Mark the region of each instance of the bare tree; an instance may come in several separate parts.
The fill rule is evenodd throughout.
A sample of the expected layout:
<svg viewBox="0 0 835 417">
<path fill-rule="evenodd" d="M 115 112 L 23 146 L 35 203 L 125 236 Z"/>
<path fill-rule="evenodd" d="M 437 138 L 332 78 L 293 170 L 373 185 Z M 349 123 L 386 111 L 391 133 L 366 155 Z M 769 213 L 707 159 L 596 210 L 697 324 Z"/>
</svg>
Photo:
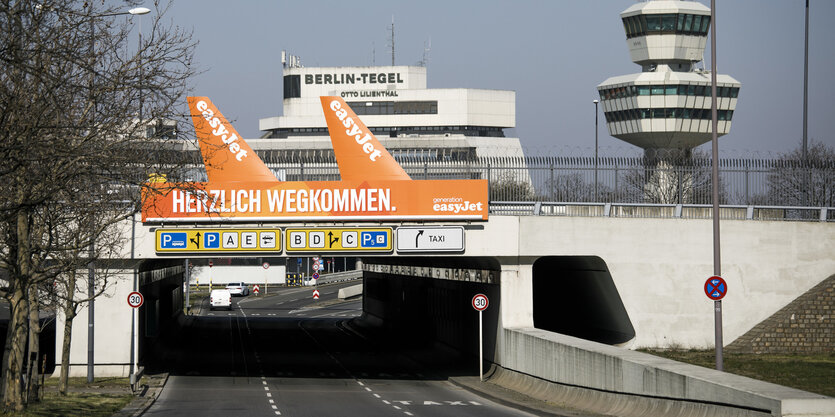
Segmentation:
<svg viewBox="0 0 835 417">
<path fill-rule="evenodd" d="M 778 205 L 793 206 L 835 207 L 835 149 L 827 146 L 823 143 L 814 143 L 808 149 L 808 158 L 804 160 L 802 150 L 797 149 L 782 156 L 768 177 L 768 192 L 771 201 Z"/>
<path fill-rule="evenodd" d="M 73 0 L 1 1 L 0 8 L 0 108 L 0 268 L 8 272 L 8 289 L 3 295 L 9 303 L 10 319 L 3 359 L 2 387 L 3 407 L 8 410 L 21 410 L 25 403 L 22 376 L 30 296 L 42 284 L 66 275 L 67 264 L 52 261 L 92 246 L 111 226 L 131 216 L 139 206 L 139 194 L 149 174 L 156 173 L 176 179 L 182 163 L 170 143 L 160 138 L 160 121 L 173 120 L 183 112 L 185 84 L 194 71 L 192 65 L 194 43 L 188 33 L 162 20 L 167 8 L 156 4 L 155 12 L 145 17 L 141 43 L 129 42 L 133 21 L 112 17 L 125 11 L 100 2 L 81 3 Z M 96 214 L 92 217 L 77 216 L 81 212 Z"/>
<path fill-rule="evenodd" d="M 648 152 L 643 159 L 643 166 L 627 171 L 624 177 L 625 192 L 630 195 L 642 196 L 638 201 L 661 204 L 711 204 L 711 160 L 703 153 L 692 151 L 664 150 L 668 152 Z M 720 198 L 723 202 L 727 200 L 725 191 L 720 191 Z"/>
</svg>

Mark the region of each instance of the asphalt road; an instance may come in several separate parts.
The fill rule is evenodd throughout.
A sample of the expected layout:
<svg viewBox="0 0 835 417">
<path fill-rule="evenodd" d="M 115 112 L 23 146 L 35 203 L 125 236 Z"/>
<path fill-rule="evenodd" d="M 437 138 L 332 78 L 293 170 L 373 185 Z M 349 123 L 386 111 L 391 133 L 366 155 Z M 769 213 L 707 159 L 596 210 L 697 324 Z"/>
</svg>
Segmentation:
<svg viewBox="0 0 835 417">
<path fill-rule="evenodd" d="M 337 289 L 357 283 L 343 283 L 319 288 L 322 297 L 317 301 L 312 300 L 312 288 L 284 288 L 268 296 L 235 298 L 232 311 L 201 309 L 199 316 L 192 317 L 175 338 L 169 341 L 152 367 L 165 368 L 171 375 L 159 398 L 145 415 L 155 416 L 343 416 L 530 416 L 526 412 L 509 408 L 462 389 L 447 381 L 450 375 L 476 374 L 477 370 L 461 370 L 462 361 L 453 354 L 407 344 L 365 331 L 352 319 L 361 315 L 361 300 L 337 302 Z"/>
</svg>

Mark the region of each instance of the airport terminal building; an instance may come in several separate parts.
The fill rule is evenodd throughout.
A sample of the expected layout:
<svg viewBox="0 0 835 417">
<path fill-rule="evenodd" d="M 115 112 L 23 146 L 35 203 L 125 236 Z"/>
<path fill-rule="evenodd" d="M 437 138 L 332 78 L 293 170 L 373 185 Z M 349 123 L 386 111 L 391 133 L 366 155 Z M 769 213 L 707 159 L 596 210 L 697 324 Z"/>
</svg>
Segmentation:
<svg viewBox="0 0 835 417">
<path fill-rule="evenodd" d="M 257 151 L 282 180 L 318 180 L 333 179 L 338 174 L 319 96 L 339 96 L 343 98 L 393 156 L 400 162 L 414 179 L 460 177 L 460 173 L 428 173 L 420 169 L 420 163 L 442 162 L 471 164 L 483 157 L 524 156 L 519 139 L 505 136 L 505 129 L 515 127 L 515 91 L 459 88 L 427 89 L 427 67 L 417 66 L 322 67 L 310 68 L 291 66 L 284 69 L 283 115 L 261 119 L 260 128 L 264 133 L 260 139 L 246 139 L 250 146 Z M 299 172 L 300 165 L 307 168 L 306 172 Z"/>
</svg>

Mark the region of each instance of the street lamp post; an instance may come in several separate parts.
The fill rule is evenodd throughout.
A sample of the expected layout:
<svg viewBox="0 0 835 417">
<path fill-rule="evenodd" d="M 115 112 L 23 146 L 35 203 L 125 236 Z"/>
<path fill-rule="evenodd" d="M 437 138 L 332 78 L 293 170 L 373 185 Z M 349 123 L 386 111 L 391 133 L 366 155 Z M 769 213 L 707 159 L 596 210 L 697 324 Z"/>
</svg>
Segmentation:
<svg viewBox="0 0 835 417">
<path fill-rule="evenodd" d="M 87 379 L 88 383 L 93 382 L 94 376 L 94 297 L 95 292 L 94 271 L 91 266 L 89 271 L 88 282 L 88 294 L 89 298 L 88 317 L 88 350 Z M 88 11 L 90 19 L 90 38 L 89 49 L 92 62 L 91 69 L 95 64 L 95 18 L 123 15 L 142 15 L 150 13 L 150 9 L 142 7 L 133 8 L 125 12 L 109 13 L 97 15 L 92 14 L 93 4 L 88 2 Z M 134 374 L 134 355 L 135 311 L 132 311 L 131 336 L 131 358 L 130 373 Z M 134 258 L 134 240 L 132 236 L 131 243 L 131 258 Z M 91 70 L 91 87 L 94 80 L 95 72 Z M 134 288 L 136 285 L 136 271 L 134 265 Z M 91 243 L 90 250 L 90 257 L 93 258 L 92 247 Z M 141 39 L 141 19 L 140 21 L 140 41 Z"/>
<path fill-rule="evenodd" d="M 598 106 L 599 100 L 595 99 L 593 102 L 595 106 L 595 142 L 594 165 L 594 196 L 595 202 L 599 202 L 598 197 L 598 118 L 599 120 L 598 111 Z"/>
</svg>

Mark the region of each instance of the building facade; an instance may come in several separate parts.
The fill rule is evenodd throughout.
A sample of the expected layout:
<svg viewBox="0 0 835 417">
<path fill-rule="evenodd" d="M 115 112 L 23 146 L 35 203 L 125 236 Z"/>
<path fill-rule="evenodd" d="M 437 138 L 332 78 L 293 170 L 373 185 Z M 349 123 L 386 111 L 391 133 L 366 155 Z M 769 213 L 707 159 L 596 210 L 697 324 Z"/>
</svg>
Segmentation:
<svg viewBox="0 0 835 417">
<path fill-rule="evenodd" d="M 283 115 L 261 119 L 260 128 L 264 133 L 261 138 L 246 140 L 276 172 L 280 179 L 293 180 L 334 179 L 335 162 L 319 96 L 339 96 L 343 98 L 393 156 L 400 161 L 412 177 L 418 179 L 428 178 L 459 177 L 461 173 L 428 173 L 420 171 L 419 162 L 472 162 L 481 157 L 510 156 L 523 156 L 519 139 L 505 136 L 505 129 L 515 127 L 515 92 L 504 90 L 470 89 L 459 88 L 428 89 L 426 66 L 321 67 L 309 68 L 292 66 L 284 69 Z M 298 171 L 299 162 L 309 167 L 301 178 Z M 480 178 L 482 174 L 474 173 L 470 177 Z"/>
</svg>

